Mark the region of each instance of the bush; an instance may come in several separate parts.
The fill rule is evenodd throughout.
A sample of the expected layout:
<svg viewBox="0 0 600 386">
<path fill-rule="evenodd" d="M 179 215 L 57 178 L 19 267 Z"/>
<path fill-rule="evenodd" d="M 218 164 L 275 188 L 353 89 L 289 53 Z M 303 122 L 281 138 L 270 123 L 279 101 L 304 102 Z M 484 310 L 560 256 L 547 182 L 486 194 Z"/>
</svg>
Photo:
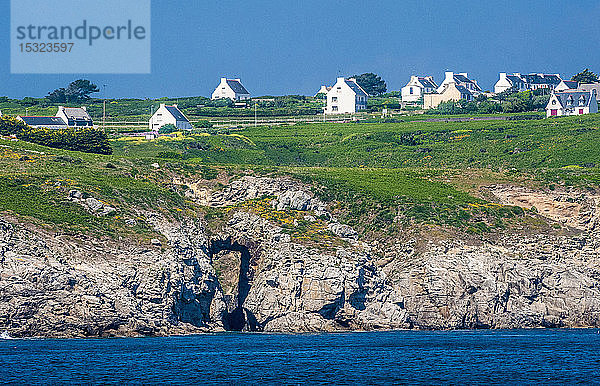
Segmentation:
<svg viewBox="0 0 600 386">
<path fill-rule="evenodd" d="M 196 128 L 212 128 L 213 126 L 213 124 L 206 120 L 201 120 L 199 121 L 194 123 L 193 126 Z"/>
<path fill-rule="evenodd" d="M 24 131 L 30 129 L 24 122 L 17 119 L 13 117 L 7 116 L 0 116 L 0 135 L 9 135 L 18 134 Z"/>
<path fill-rule="evenodd" d="M 105 132 L 99 129 L 88 127 L 59 129 L 39 128 L 34 128 L 28 127 L 16 135 L 22 140 L 50 147 L 62 149 L 79 151 L 100 154 L 112 154 L 112 150 Z"/>
<path fill-rule="evenodd" d="M 161 134 L 169 134 L 174 132 L 177 131 L 177 127 L 173 124 L 166 124 L 162 126 L 161 126 L 158 131 Z"/>
</svg>

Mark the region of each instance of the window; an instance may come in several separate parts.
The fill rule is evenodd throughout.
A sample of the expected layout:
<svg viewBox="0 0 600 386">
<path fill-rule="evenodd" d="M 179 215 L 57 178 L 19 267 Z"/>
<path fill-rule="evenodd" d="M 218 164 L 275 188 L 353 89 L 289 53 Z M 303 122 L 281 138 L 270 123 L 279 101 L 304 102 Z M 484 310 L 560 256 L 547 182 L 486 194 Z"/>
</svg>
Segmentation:
<svg viewBox="0 0 600 386">
<path fill-rule="evenodd" d="M 582 95 L 579 99 L 579 106 L 584 106 L 585 104 L 585 97 L 583 96 Z"/>
<path fill-rule="evenodd" d="M 556 105 L 556 100 L 552 100 L 552 105 Z"/>
<path fill-rule="evenodd" d="M 338 100 L 338 98 L 336 97 L 332 97 L 332 102 L 337 102 Z"/>
<path fill-rule="evenodd" d="M 338 111 L 338 106 L 332 106 L 332 111 Z"/>
<path fill-rule="evenodd" d="M 567 105 L 572 105 L 573 103 L 573 97 L 571 96 L 569 96 L 567 100 Z"/>
<path fill-rule="evenodd" d="M 410 87 L 410 93 L 412 96 L 413 92 L 414 94 L 413 87 Z"/>
</svg>

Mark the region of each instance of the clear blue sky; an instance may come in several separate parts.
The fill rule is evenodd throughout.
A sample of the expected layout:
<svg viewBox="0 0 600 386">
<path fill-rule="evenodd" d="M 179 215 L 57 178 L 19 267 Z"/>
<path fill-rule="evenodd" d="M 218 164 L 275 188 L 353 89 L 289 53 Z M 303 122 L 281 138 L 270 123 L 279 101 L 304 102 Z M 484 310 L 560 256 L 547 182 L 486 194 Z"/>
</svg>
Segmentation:
<svg viewBox="0 0 600 386">
<path fill-rule="evenodd" d="M 596 0 L 559 1 L 555 0 L 491 1 L 373 0 L 369 1 L 311 0 L 292 1 L 278 0 L 233 1 L 225 0 L 182 1 L 152 0 L 152 73 L 148 75 L 106 75 L 84 74 L 50 75 L 11 75 L 9 65 L 9 0 L 0 0 L 0 96 L 18 97 L 29 96 L 39 97 L 82 76 L 100 85 L 107 84 L 107 97 L 209 96 L 221 76 L 239 77 L 253 95 L 313 94 L 321 84 L 332 84 L 337 76 L 374 71 L 386 80 L 389 90 L 399 90 L 412 74 L 432 74 L 439 83 L 445 70 L 467 72 L 485 89 L 492 89 L 499 72 L 550 72 L 570 76 L 586 67 L 600 72 L 600 3 Z"/>
</svg>

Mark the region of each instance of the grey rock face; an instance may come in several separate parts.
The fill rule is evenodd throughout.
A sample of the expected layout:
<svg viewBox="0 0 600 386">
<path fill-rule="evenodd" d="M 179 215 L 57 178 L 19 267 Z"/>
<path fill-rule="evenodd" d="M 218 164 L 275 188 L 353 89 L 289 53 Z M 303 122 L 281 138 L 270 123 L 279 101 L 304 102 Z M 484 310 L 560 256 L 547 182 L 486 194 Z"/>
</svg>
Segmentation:
<svg viewBox="0 0 600 386">
<path fill-rule="evenodd" d="M 142 215 L 162 236 L 160 241 L 137 246 L 130 243 L 108 242 L 55 235 L 0 218 L 0 333 L 7 332 L 12 336 L 57 336 L 164 335 L 230 330 L 275 331 L 291 332 L 391 328 L 422 328 L 599 327 L 600 323 L 600 234 L 598 227 L 598 198 L 586 196 L 575 202 L 580 206 L 564 205 L 562 200 L 518 190 L 515 194 L 495 188 L 501 200 L 513 200 L 529 205 L 533 200 L 563 224 L 576 224 L 580 230 L 561 235 L 541 234 L 526 236 L 506 235 L 497 240 L 469 244 L 461 240 L 431 241 L 417 248 L 415 240 L 399 243 L 394 246 L 357 242 L 358 235 L 352 228 L 334 221 L 328 222 L 328 229 L 342 239 L 351 242 L 335 249 L 320 249 L 301 244 L 283 229 L 253 213 L 236 210 L 218 233 L 209 236 L 199 220 L 172 223 L 153 213 Z M 206 194 L 213 206 L 222 206 L 267 195 L 275 197 L 275 210 L 303 210 L 315 219 L 316 211 L 325 206 L 299 184 L 289 179 L 242 178 L 221 192 Z"/>
</svg>

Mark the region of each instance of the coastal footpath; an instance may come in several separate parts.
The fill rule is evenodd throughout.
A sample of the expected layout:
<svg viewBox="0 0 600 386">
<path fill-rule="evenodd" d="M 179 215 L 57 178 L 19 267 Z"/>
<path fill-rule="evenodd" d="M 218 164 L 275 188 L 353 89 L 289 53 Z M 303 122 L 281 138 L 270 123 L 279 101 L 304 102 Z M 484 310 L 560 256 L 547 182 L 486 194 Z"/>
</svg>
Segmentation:
<svg viewBox="0 0 600 386">
<path fill-rule="evenodd" d="M 394 329 L 530 328 L 543 327 L 599 327 L 600 321 L 600 233 L 598 209 L 600 195 L 574 189 L 538 190 L 508 185 L 492 185 L 481 188 L 498 203 L 537 209 L 539 219 L 555 225 L 555 231 L 532 231 L 527 227 L 482 237 L 466 237 L 440 228 L 424 234 L 422 229 L 389 239 L 368 239 L 337 219 L 332 209 L 337 203 L 321 201 L 305 183 L 288 177 L 263 177 L 247 175 L 217 187 L 200 180 L 180 180 L 172 182 L 188 187 L 185 198 L 209 209 L 227 214 L 216 224 L 207 216 L 182 216 L 176 221 L 158 212 L 140 209 L 136 220 L 146 222 L 159 235 L 144 246 L 123 239 L 50 230 L 6 213 L 0 215 L 0 332 L 15 337 L 70 337 L 155 336 L 231 331 L 300 332 Z M 84 198 L 75 189 L 65 199 L 101 214 L 112 213 L 116 209 Z M 304 225 L 317 236 L 302 238 L 290 230 Z M 275 223 L 270 216 L 288 216 Z M 283 221 L 291 224 L 284 229 L 279 224 Z"/>
</svg>

